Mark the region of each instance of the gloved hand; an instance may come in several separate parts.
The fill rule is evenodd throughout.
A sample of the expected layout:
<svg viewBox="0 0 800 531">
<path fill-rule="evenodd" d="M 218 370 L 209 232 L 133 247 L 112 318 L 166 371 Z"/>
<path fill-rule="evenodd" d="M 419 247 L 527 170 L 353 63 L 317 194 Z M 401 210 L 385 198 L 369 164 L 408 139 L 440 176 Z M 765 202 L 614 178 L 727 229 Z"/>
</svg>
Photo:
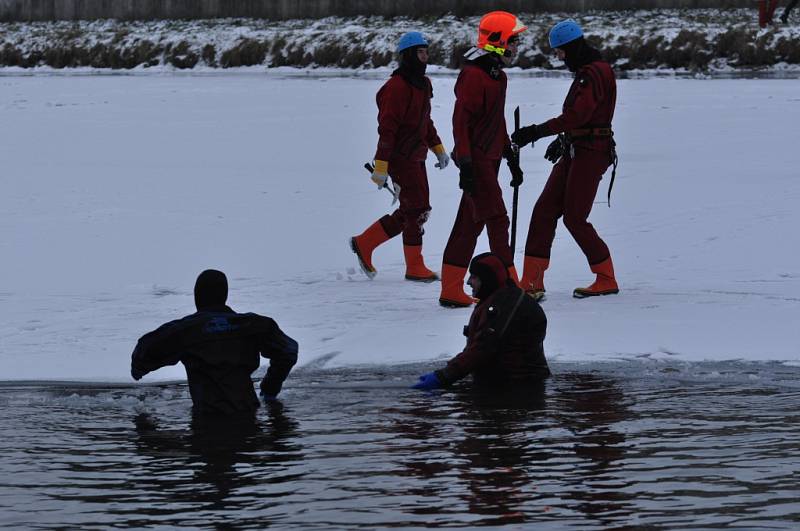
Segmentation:
<svg viewBox="0 0 800 531">
<path fill-rule="evenodd" d="M 438 161 L 435 165 L 435 167 L 441 170 L 447 167 L 450 161 L 450 157 L 448 156 L 444 147 L 441 143 L 438 145 L 433 147 L 433 151 Z"/>
<path fill-rule="evenodd" d="M 547 148 L 545 153 L 544 158 L 550 162 L 555 164 L 561 157 L 563 153 L 563 145 L 560 137 L 557 137 L 554 141 L 549 144 Z"/>
<path fill-rule="evenodd" d="M 141 379 L 144 375 L 146 375 L 148 371 L 145 370 L 137 367 L 135 365 L 131 365 L 131 375 L 133 379 L 137 381 Z"/>
<path fill-rule="evenodd" d="M 512 177 L 510 183 L 511 187 L 515 188 L 523 184 L 523 171 L 519 165 L 518 161 L 515 159 L 510 159 L 506 161 Z"/>
<path fill-rule="evenodd" d="M 471 160 L 465 157 L 458 162 L 458 166 L 460 171 L 459 176 L 459 188 L 469 195 L 472 196 L 475 192 L 475 182 L 473 168 Z"/>
<path fill-rule="evenodd" d="M 441 383 L 435 372 L 430 372 L 420 376 L 418 382 L 412 386 L 413 389 L 430 390 L 437 389 L 442 387 Z"/>
<path fill-rule="evenodd" d="M 380 188 L 385 187 L 388 177 L 388 162 L 380 160 L 375 160 L 374 168 L 372 173 L 370 177 L 373 182 Z"/>
<path fill-rule="evenodd" d="M 532 125 L 520 128 L 519 130 L 514 132 L 511 136 L 512 142 L 521 148 L 530 143 L 534 143 L 539 137 L 537 134 L 537 124 L 532 124 Z"/>
<path fill-rule="evenodd" d="M 523 172 L 519 164 L 519 158 L 518 153 L 513 149 L 511 145 L 509 145 L 504 149 L 503 156 L 507 162 L 508 167 L 512 176 L 512 179 L 510 185 L 515 188 L 519 186 L 523 183 Z"/>
</svg>

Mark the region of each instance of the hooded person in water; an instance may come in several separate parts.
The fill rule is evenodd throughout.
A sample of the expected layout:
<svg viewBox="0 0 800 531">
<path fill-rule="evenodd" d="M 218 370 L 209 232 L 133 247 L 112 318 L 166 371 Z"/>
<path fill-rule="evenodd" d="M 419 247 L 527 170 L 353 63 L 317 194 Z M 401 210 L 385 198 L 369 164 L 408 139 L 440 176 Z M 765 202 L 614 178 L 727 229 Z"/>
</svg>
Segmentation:
<svg viewBox="0 0 800 531">
<path fill-rule="evenodd" d="M 464 350 L 450 360 L 444 368 L 422 375 L 413 388 L 426 390 L 445 387 L 471 374 L 476 385 L 505 385 L 521 383 L 528 383 L 548 377 L 550 373 L 544 353 L 543 342 L 546 334 L 547 320 L 541 306 L 516 285 L 503 261 L 498 256 L 491 253 L 484 253 L 473 258 L 470 264 L 468 281 L 478 302 L 464 331 L 467 341 Z"/>
<path fill-rule="evenodd" d="M 178 320 L 171 321 L 140 338 L 133 352 L 131 362 L 131 375 L 136 380 L 157 369 L 180 362 L 185 366 L 191 396 L 196 413 L 228 414 L 254 411 L 260 405 L 250 376 L 259 366 L 261 356 L 270 359 L 270 365 L 260 384 L 261 396 L 266 400 L 274 400 L 280 391 L 283 383 L 297 360 L 298 343 L 282 332 L 273 319 L 253 313 L 235 313 L 226 303 L 228 292 L 227 278 L 220 270 L 205 270 L 198 277 L 193 291 L 197 312 Z"/>
</svg>

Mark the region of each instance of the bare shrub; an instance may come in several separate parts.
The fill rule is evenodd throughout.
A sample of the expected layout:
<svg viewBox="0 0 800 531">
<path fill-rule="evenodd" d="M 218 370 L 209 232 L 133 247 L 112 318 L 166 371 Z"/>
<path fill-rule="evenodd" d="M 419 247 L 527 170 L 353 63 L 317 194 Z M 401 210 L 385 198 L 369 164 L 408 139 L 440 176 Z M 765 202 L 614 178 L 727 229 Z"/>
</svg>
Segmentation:
<svg viewBox="0 0 800 531">
<path fill-rule="evenodd" d="M 20 50 L 9 43 L 5 43 L 0 50 L 0 65 L 5 66 L 23 66 L 24 58 L 22 53 Z"/>
<path fill-rule="evenodd" d="M 324 45 L 321 45 L 314 49 L 313 54 L 313 63 L 319 66 L 332 66 L 338 64 L 339 59 L 345 51 L 343 47 L 337 44 L 328 44 Z"/>
<path fill-rule="evenodd" d="M 718 57 L 734 58 L 740 55 L 745 48 L 752 42 L 755 35 L 755 31 L 738 28 L 731 28 L 716 39 L 714 46 L 714 54 Z"/>
<path fill-rule="evenodd" d="M 44 63 L 54 68 L 60 69 L 68 67 L 73 67 L 80 66 L 80 51 L 75 49 L 77 47 L 68 47 L 51 47 L 44 51 Z"/>
<path fill-rule="evenodd" d="M 660 62 L 672 68 L 687 68 L 693 70 L 701 70 L 706 68 L 712 57 L 708 51 L 709 47 L 705 37 L 702 33 L 686 30 L 681 30 L 669 47 L 662 52 Z"/>
<path fill-rule="evenodd" d="M 186 41 L 181 41 L 169 50 L 166 55 L 166 61 L 179 69 L 186 69 L 193 68 L 199 60 L 198 55 L 191 50 L 190 44 Z"/>
<path fill-rule="evenodd" d="M 375 68 L 379 67 L 388 66 L 391 62 L 394 55 L 390 52 L 376 52 L 378 51 L 372 53 L 371 58 L 371 65 Z M 429 63 L 434 64 L 440 64 L 438 63 L 432 63 L 429 59 Z"/>
<path fill-rule="evenodd" d="M 203 60 L 207 66 L 216 66 L 216 50 L 214 44 L 207 44 L 202 48 L 201 55 Z"/>
<path fill-rule="evenodd" d="M 148 67 L 158 65 L 160 62 L 160 58 L 164 52 L 164 48 L 161 46 L 149 40 L 142 40 L 136 42 L 133 46 L 128 49 L 127 52 L 131 57 L 131 62 L 138 66 L 139 65 L 143 65 Z"/>
<path fill-rule="evenodd" d="M 446 66 L 452 69 L 456 69 L 461 68 L 464 62 L 464 54 L 471 46 L 470 44 L 463 43 L 454 45 L 450 52 L 450 56 Z"/>
<path fill-rule="evenodd" d="M 250 66 L 263 64 L 266 57 L 268 43 L 251 39 L 244 39 L 235 47 L 223 52 L 220 58 L 220 65 L 224 68 L 242 66 Z"/>
<path fill-rule="evenodd" d="M 552 68 L 548 57 L 541 53 L 536 53 L 534 54 L 527 54 L 518 57 L 515 64 L 523 69 L 534 68 Z"/>
<path fill-rule="evenodd" d="M 341 57 L 337 65 L 344 68 L 358 68 L 364 65 L 369 59 L 369 55 L 362 47 L 358 46 L 345 52 Z"/>
<path fill-rule="evenodd" d="M 782 61 L 795 64 L 800 63 L 800 41 L 793 39 L 782 37 L 776 42 L 774 47 L 777 58 Z"/>
<path fill-rule="evenodd" d="M 430 41 L 428 49 L 428 64 L 443 65 L 447 63 L 445 48 L 440 41 Z M 385 54 L 389 56 L 389 61 L 381 65 L 375 65 L 378 66 L 383 66 L 391 61 L 391 52 L 385 52 Z"/>
</svg>

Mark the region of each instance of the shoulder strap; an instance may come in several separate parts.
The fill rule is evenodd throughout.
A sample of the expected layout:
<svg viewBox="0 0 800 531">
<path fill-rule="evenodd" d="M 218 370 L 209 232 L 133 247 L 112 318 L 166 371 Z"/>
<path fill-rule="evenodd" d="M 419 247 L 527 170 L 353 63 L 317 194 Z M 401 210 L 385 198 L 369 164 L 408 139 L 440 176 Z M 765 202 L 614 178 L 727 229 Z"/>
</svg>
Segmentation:
<svg viewBox="0 0 800 531">
<path fill-rule="evenodd" d="M 517 299 L 516 302 L 511 311 L 508 318 L 505 323 L 500 333 L 499 337 L 502 338 L 522 301 L 525 296 L 526 296 L 524 291 L 520 290 L 520 294 Z"/>
</svg>

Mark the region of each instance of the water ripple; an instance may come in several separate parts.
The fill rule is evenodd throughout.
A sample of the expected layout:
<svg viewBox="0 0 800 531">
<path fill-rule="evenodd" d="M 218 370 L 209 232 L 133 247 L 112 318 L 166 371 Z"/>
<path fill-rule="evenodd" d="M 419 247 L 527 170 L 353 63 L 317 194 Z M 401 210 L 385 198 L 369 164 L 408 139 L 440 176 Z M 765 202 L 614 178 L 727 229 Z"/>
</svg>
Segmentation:
<svg viewBox="0 0 800 531">
<path fill-rule="evenodd" d="M 370 385 L 351 385 L 348 371 L 309 371 L 288 382 L 283 403 L 261 409 L 255 419 L 214 421 L 192 418 L 185 385 L 127 386 L 33 384 L 0 386 L 0 473 L 0 526 L 105 529 L 112 526 L 218 527 L 222 521 L 240 529 L 273 526 L 298 529 L 505 526 L 524 529 L 532 524 L 557 529 L 718 528 L 722 527 L 792 529 L 800 523 L 800 449 L 800 391 L 785 382 L 797 382 L 800 368 L 727 364 L 664 367 L 626 363 L 622 365 L 556 366 L 557 375 L 544 385 L 513 394 L 478 394 L 465 388 L 427 396 L 398 386 L 397 381 L 413 381 L 419 368 L 403 367 L 371 373 L 365 368 L 357 376 Z M 712 374 L 726 374 L 724 380 L 705 377 Z"/>
</svg>

